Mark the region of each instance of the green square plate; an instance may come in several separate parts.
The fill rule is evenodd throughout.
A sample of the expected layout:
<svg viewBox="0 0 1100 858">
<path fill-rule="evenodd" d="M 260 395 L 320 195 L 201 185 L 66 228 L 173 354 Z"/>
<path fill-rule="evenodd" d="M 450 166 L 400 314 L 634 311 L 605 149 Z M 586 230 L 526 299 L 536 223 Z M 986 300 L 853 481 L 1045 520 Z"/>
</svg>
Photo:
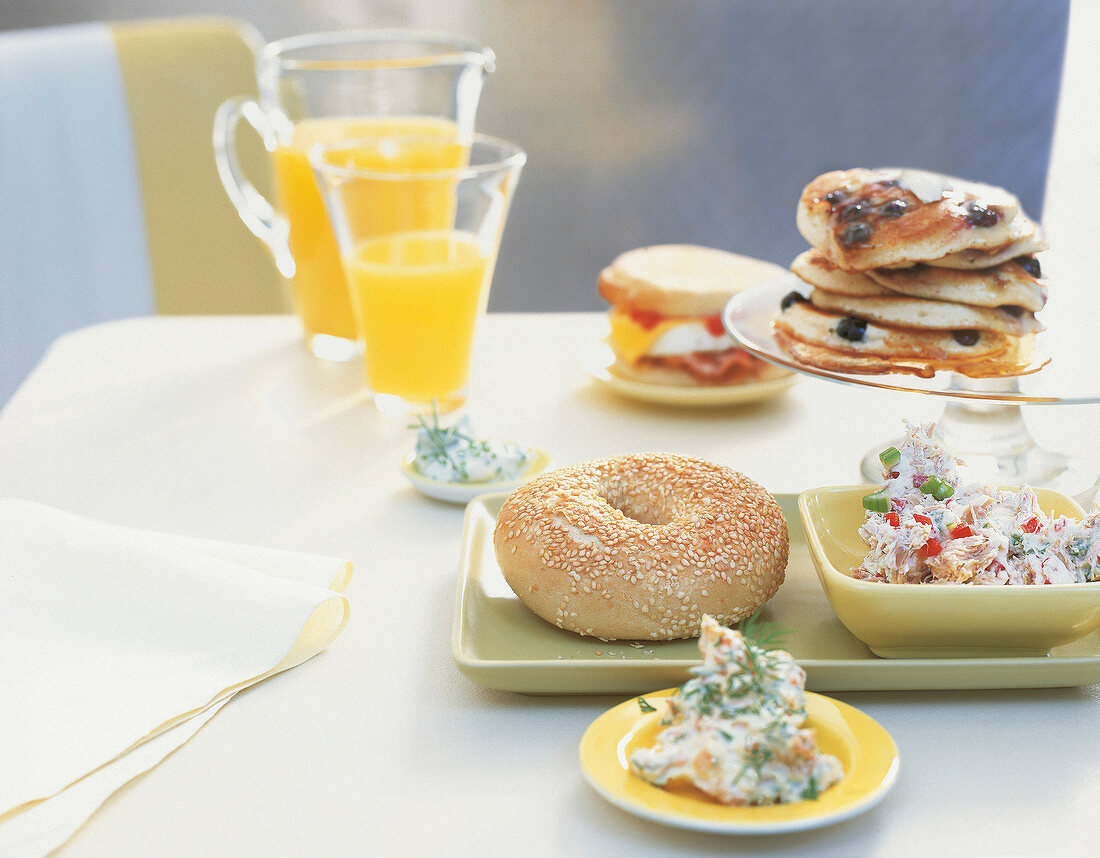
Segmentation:
<svg viewBox="0 0 1100 858">
<path fill-rule="evenodd" d="M 560 630 L 529 611 L 507 585 L 496 562 L 492 539 L 496 517 L 506 494 L 481 496 L 467 505 L 452 640 L 452 655 L 460 670 L 476 682 L 490 688 L 536 694 L 637 694 L 681 684 L 689 677 L 688 668 L 699 662 L 697 641 L 647 642 L 603 641 Z M 797 495 L 777 495 L 790 529 L 790 556 L 784 584 L 763 609 L 762 618 L 788 630 L 783 645 L 807 671 L 807 689 L 822 691 L 1021 688 L 1078 686 L 1100 683 L 1100 631 L 1054 650 L 1047 656 L 1020 657 L 879 659 L 844 627 L 834 613 L 818 581 L 799 516 Z"/>
</svg>

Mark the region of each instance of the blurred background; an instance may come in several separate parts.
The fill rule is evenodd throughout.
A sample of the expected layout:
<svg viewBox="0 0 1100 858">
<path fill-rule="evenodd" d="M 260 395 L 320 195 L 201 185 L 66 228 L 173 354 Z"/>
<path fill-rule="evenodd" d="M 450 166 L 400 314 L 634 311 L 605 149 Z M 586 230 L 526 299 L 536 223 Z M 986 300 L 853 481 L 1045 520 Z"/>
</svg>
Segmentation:
<svg viewBox="0 0 1100 858">
<path fill-rule="evenodd" d="M 793 220 L 801 187 L 824 170 L 852 166 L 918 166 L 1004 186 L 1018 195 L 1028 213 L 1041 217 L 1045 177 L 1061 71 L 1069 0 L 784 0 L 384 0 L 287 0 L 261 4 L 239 0 L 2 0 L 0 29 L 212 13 L 249 20 L 266 41 L 308 31 L 361 27 L 410 27 L 448 30 L 482 40 L 498 53 L 497 72 L 487 80 L 479 113 L 479 128 L 524 145 L 530 157 L 510 215 L 490 300 L 490 310 L 558 311 L 604 309 L 594 285 L 599 270 L 620 252 L 651 243 L 692 242 L 753 255 L 785 265 L 805 247 Z"/>
</svg>

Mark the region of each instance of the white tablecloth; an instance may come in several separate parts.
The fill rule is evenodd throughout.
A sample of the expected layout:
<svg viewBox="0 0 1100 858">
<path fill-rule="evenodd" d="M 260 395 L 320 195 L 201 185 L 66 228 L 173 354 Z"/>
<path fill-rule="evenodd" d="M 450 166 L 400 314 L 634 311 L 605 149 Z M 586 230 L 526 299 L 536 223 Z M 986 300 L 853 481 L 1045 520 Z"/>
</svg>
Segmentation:
<svg viewBox="0 0 1100 858">
<path fill-rule="evenodd" d="M 502 854 L 517 847 L 536 855 L 673 855 L 763 851 L 775 855 L 1092 854 L 1100 839 L 1100 743 L 1096 739 L 1100 687 L 1041 690 L 835 694 L 879 720 L 896 738 L 902 761 L 899 783 L 879 806 L 859 818 L 819 831 L 750 841 L 690 833 L 640 821 L 606 803 L 582 780 L 576 749 L 585 727 L 617 697 L 536 697 L 483 689 L 460 674 L 449 650 L 463 510 L 424 499 L 406 484 L 398 467 L 412 433 L 388 424 L 363 399 L 359 366 L 322 364 L 305 354 L 291 318 L 145 318 L 90 328 L 62 338 L 0 416 L 0 490 L 128 526 L 349 558 L 358 570 L 349 590 L 353 619 L 329 652 L 240 695 L 176 753 L 111 798 L 62 852 L 69 855 Z M 772 401 L 734 409 L 679 411 L 620 399 L 588 380 L 576 358 L 596 341 L 604 321 L 599 314 L 490 315 L 479 344 L 469 411 L 479 433 L 541 445 L 561 464 L 626 451 L 661 450 L 701 456 L 738 467 L 774 492 L 858 481 L 858 456 L 900 430 L 900 418 L 931 419 L 943 406 L 932 396 L 874 391 L 806 378 Z M 1026 413 L 1038 440 L 1096 459 L 1086 448 L 1100 426 L 1096 407 L 1035 407 Z"/>
</svg>

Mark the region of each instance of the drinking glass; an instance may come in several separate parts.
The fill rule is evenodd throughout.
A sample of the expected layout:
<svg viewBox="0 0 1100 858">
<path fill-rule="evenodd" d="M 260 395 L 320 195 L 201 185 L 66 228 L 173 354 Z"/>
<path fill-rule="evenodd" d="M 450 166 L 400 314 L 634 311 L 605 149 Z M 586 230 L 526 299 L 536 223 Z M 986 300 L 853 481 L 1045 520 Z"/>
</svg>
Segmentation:
<svg viewBox="0 0 1100 858">
<path fill-rule="evenodd" d="M 342 256 L 362 340 L 367 383 L 378 409 L 394 417 L 431 411 L 433 405 L 443 412 L 460 407 L 465 402 L 475 330 L 485 308 L 507 214 L 526 155 L 516 144 L 477 133 L 469 146 L 446 147 L 453 166 L 409 168 L 421 152 L 439 148 L 437 139 L 421 137 L 376 137 L 314 147 L 310 156 Z M 433 155 L 432 164 L 445 159 Z"/>
<path fill-rule="evenodd" d="M 396 30 L 361 30 L 303 35 L 267 44 L 258 57 L 259 101 L 239 97 L 223 103 L 215 116 L 214 143 L 217 167 L 226 190 L 244 222 L 272 251 L 279 271 L 289 280 L 292 301 L 313 354 L 335 360 L 348 360 L 358 355 L 358 330 L 336 244 L 307 156 L 313 145 L 357 138 L 407 134 L 468 146 L 484 79 L 495 67 L 493 50 L 465 39 L 444 34 Z M 236 152 L 235 137 L 242 118 L 260 134 L 272 158 L 277 203 L 268 202 L 243 173 Z M 415 167 L 432 167 L 431 157 L 438 152 L 452 158 L 450 149 L 426 147 L 414 157 Z"/>
</svg>

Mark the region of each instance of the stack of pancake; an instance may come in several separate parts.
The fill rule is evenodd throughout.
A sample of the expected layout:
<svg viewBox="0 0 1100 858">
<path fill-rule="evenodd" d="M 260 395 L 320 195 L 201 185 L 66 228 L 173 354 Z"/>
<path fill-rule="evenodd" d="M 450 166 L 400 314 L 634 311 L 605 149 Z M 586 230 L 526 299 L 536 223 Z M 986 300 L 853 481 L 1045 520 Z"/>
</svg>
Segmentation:
<svg viewBox="0 0 1100 858">
<path fill-rule="evenodd" d="M 1045 305 L 1047 292 L 1035 253 L 1047 248 L 1039 226 L 1025 215 L 1015 197 L 1002 189 L 922 171 L 904 169 L 872 170 L 862 168 L 823 174 L 804 188 L 796 217 L 799 230 L 813 247 L 796 258 L 790 268 L 810 289 L 787 294 L 773 328 L 778 343 L 801 363 L 827 369 L 862 374 L 906 373 L 929 378 L 938 370 L 952 370 L 974 377 L 1015 375 L 1034 370 L 1034 334 L 1044 329 L 1034 315 Z"/>
</svg>

